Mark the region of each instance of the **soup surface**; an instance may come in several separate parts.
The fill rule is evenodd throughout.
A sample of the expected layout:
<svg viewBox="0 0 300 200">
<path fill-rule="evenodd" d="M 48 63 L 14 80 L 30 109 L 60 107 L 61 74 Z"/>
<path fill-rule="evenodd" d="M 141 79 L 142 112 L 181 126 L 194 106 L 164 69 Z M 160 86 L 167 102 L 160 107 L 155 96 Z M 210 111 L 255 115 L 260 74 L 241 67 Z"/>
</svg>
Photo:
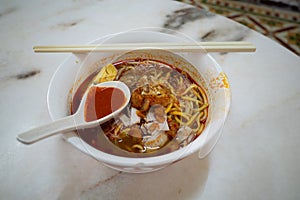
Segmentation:
<svg viewBox="0 0 300 200">
<path fill-rule="evenodd" d="M 121 149 L 128 152 L 150 154 L 157 152 L 164 154 L 185 146 L 199 136 L 203 130 L 205 126 L 208 114 L 208 104 L 207 97 L 203 89 L 192 79 L 188 73 L 177 68 L 156 60 L 135 59 L 133 60 L 122 60 L 106 66 L 102 68 L 100 72 L 90 75 L 80 86 L 77 90 L 73 98 L 71 108 L 72 114 L 76 111 L 83 95 L 88 85 L 105 81 L 114 80 L 118 80 L 123 82 L 128 86 L 131 91 L 131 96 L 130 103 L 118 117 L 103 124 L 99 128 L 80 130 L 78 132 L 82 139 L 96 148 L 103 150 L 102 143 L 99 138 L 99 135 L 104 133 L 110 141 Z M 115 100 L 115 98 L 108 98 L 107 99 Z"/>
</svg>

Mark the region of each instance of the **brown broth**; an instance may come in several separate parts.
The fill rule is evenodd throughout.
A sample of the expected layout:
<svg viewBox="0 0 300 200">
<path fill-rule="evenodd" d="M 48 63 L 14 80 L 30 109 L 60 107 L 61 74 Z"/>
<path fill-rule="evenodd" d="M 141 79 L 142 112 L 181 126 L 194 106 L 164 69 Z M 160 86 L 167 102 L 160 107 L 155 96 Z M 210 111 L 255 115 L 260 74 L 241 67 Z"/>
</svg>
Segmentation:
<svg viewBox="0 0 300 200">
<path fill-rule="evenodd" d="M 136 157 L 139 152 L 139 151 L 126 152 L 128 146 L 135 144 L 140 144 L 135 137 L 131 137 L 130 135 L 122 140 L 114 138 L 114 128 L 119 124 L 118 119 L 113 119 L 98 127 L 89 129 L 79 130 L 77 132 L 82 139 L 89 144 L 94 147 L 100 150 L 104 151 L 108 153 L 113 153 L 117 155 L 123 155 L 131 157 Z M 73 113 L 77 110 L 83 95 L 93 78 L 97 73 L 94 73 L 86 79 L 83 82 L 76 91 L 71 104 L 71 112 Z M 169 135 L 169 142 L 163 146 L 157 151 L 149 152 L 144 154 L 143 156 L 151 156 L 165 154 L 178 149 L 178 143 L 174 140 L 171 139 L 175 136 Z M 174 70 L 174 75 L 181 74 L 185 81 L 192 83 L 196 83 L 189 74 L 175 67 L 161 61 L 151 60 L 156 62 L 161 63 Z M 113 64 L 118 70 L 129 62 L 133 61 L 138 62 L 145 61 L 145 59 L 138 58 L 133 60 L 123 60 L 113 63 Z M 105 144 L 108 138 L 112 142 L 113 146 L 106 146 Z M 112 150 L 114 145 L 120 146 L 120 150 Z M 200 122 L 206 124 L 206 119 Z M 191 124 L 191 128 L 195 127 L 195 124 Z M 193 138 L 193 140 L 197 138 L 199 134 Z M 128 87 L 132 90 L 135 88 L 131 88 L 128 84 Z M 175 133 L 179 129 L 175 129 Z M 207 98 L 206 95 L 202 98 Z M 108 97 L 107 101 L 110 101 Z M 119 76 L 117 80 L 119 80 Z M 106 136 L 105 138 L 104 133 Z"/>
</svg>

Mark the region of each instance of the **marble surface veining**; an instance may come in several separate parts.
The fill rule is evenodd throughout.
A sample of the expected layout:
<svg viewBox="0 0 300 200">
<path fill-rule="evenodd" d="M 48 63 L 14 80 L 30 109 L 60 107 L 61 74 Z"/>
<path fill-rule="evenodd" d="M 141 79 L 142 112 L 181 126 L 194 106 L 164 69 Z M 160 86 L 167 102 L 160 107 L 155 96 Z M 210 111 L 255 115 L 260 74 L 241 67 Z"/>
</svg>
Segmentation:
<svg viewBox="0 0 300 200">
<path fill-rule="evenodd" d="M 0 199 L 7 199 L 196 199 L 300 199 L 299 187 L 300 183 L 300 148 L 300 86 L 298 77 L 300 73 L 300 58 L 269 39 L 230 20 L 182 3 L 165 0 L 131 0 L 121 1 L 103 0 L 43 1 L 1 1 L 0 12 L 0 39 L 1 43 L 0 54 L 0 132 L 1 136 L 0 155 Z M 211 154 L 203 160 L 199 160 L 195 154 L 162 170 L 147 174 L 127 174 L 112 170 L 74 148 L 58 135 L 30 146 L 23 145 L 15 139 L 17 134 L 28 129 L 51 121 L 47 109 L 46 97 L 48 84 L 56 68 L 67 58 L 68 54 L 34 54 L 32 50 L 33 45 L 64 44 L 84 44 L 102 36 L 113 33 L 141 27 L 163 27 L 181 32 L 198 41 L 251 41 L 258 47 L 256 53 L 213 53 L 212 56 L 221 64 L 229 79 L 232 92 L 232 104 L 229 116 L 220 140 Z"/>
</svg>

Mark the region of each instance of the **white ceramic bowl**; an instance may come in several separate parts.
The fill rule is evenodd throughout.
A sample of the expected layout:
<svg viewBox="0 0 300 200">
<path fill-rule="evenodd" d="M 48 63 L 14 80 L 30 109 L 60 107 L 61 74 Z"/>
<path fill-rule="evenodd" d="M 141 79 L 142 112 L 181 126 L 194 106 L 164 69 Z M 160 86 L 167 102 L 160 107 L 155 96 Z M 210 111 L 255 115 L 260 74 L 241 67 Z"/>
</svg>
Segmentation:
<svg viewBox="0 0 300 200">
<path fill-rule="evenodd" d="M 53 121 L 70 114 L 70 104 L 73 93 L 84 79 L 89 75 L 117 58 L 128 58 L 137 57 L 150 58 L 160 60 L 185 70 L 194 78 L 194 80 L 203 86 L 208 96 L 209 104 L 209 113 L 206 127 L 200 136 L 195 140 L 185 147 L 170 153 L 158 156 L 142 158 L 133 158 L 115 155 L 100 151 L 94 148 L 79 138 L 75 132 L 71 132 L 63 135 L 65 139 L 83 152 L 88 154 L 100 161 L 106 165 L 117 170 L 135 173 L 141 173 L 155 171 L 186 157 L 195 152 L 199 151 L 199 158 L 203 158 L 212 150 L 220 135 L 230 107 L 230 91 L 227 78 L 221 68 L 209 54 L 205 53 L 174 53 L 163 51 L 153 51 L 141 49 L 124 54 L 118 53 L 102 53 L 78 54 L 73 54 L 66 59 L 58 68 L 52 78 L 48 91 L 48 109 Z M 104 37 L 93 42 L 95 44 L 108 43 L 161 42 L 192 42 L 188 38 L 178 33 L 167 34 L 156 30 L 143 29 L 120 33 Z"/>
</svg>

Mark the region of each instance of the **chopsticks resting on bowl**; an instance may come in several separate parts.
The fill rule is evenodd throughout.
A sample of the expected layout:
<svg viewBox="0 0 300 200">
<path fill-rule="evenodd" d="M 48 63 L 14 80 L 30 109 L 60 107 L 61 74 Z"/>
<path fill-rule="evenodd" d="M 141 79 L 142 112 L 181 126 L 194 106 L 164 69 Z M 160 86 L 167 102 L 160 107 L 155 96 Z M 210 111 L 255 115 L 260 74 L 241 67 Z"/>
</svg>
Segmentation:
<svg viewBox="0 0 300 200">
<path fill-rule="evenodd" d="M 75 53 L 98 52 L 118 52 L 135 50 L 142 49 L 153 49 L 166 50 L 180 52 L 253 52 L 257 49 L 252 43 L 248 42 L 238 42 L 232 41 L 234 42 L 209 42 L 187 43 L 129 43 L 107 44 L 84 45 L 60 46 L 34 46 L 33 48 L 34 52 L 39 53 L 65 53 L 70 52 Z"/>
</svg>

